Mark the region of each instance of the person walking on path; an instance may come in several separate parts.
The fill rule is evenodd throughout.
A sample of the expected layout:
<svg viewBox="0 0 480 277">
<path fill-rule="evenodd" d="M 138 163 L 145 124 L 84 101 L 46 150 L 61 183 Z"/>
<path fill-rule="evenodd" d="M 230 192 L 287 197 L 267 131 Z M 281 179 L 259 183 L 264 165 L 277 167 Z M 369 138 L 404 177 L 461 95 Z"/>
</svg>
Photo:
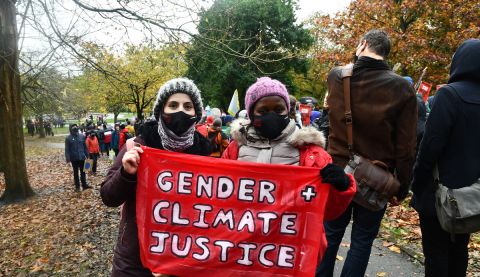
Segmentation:
<svg viewBox="0 0 480 277">
<path fill-rule="evenodd" d="M 209 156 L 211 152 L 210 142 L 195 130 L 195 125 L 201 118 L 203 109 L 200 91 L 191 80 L 185 78 L 171 79 L 163 85 L 158 92 L 153 111 L 156 121 L 146 122 L 139 130 L 139 134 L 133 141 L 149 147 L 171 151 L 204 156 Z M 129 276 L 144 277 L 151 277 L 152 273 L 147 269 L 143 267 L 141 263 L 136 221 L 136 190 L 137 178 L 136 174 L 143 150 L 139 146 L 128 150 L 125 146 L 119 153 L 113 165 L 101 186 L 100 193 L 104 204 L 110 207 L 117 207 L 123 204 L 122 209 L 117 242 L 114 252 L 112 277 L 125 277 Z M 158 273 L 153 273 L 153 276 L 163 276 Z"/>
<path fill-rule="evenodd" d="M 122 123 L 121 125 L 120 123 L 120 127 L 119 140 L 118 149 L 121 150 L 125 144 L 128 139 L 133 137 L 133 135 L 131 135 L 129 131 L 126 127 L 126 125 Z"/>
<path fill-rule="evenodd" d="M 480 40 L 472 39 L 464 42 L 456 51 L 452 60 L 448 84 L 444 86 L 436 93 L 434 105 L 427 120 L 425 130 L 414 169 L 412 205 L 419 214 L 422 234 L 422 245 L 425 258 L 425 277 L 465 277 L 468 264 L 468 245 L 471 234 L 458 234 L 453 236 L 441 228 L 435 209 L 435 192 L 439 185 L 434 179 L 434 168 L 438 168 L 439 182 L 450 189 L 456 189 L 473 185 L 480 177 L 480 53 Z"/>
<path fill-rule="evenodd" d="M 120 149 L 120 137 L 121 139 L 120 133 L 121 135 L 120 128 L 120 124 L 118 123 L 116 123 L 112 132 L 111 139 L 111 148 L 113 149 L 115 156 L 116 157 L 117 157 Z"/>
<path fill-rule="evenodd" d="M 406 80 L 393 72 L 385 61 L 390 51 L 390 41 L 385 31 L 371 30 L 362 37 L 356 51 L 357 60 L 353 66 L 353 73 L 350 79 L 351 99 L 351 107 L 353 122 L 354 152 L 371 160 L 377 160 L 386 164 L 391 172 L 395 172 L 401 187 L 393 203 L 403 200 L 408 193 L 410 181 L 415 156 L 416 137 L 417 103 L 414 89 Z M 368 263 L 373 242 L 377 235 L 386 207 L 379 211 L 372 211 L 358 204 L 354 200 L 339 218 L 324 223 L 328 242 L 328 248 L 324 258 L 317 270 L 316 276 L 326 277 L 333 276 L 334 267 L 338 250 L 346 229 L 352 218 L 351 246 L 344 263 L 341 276 L 364 276 Z M 328 151 L 332 156 L 334 163 L 342 168 L 346 166 L 350 158 L 350 149 L 348 149 L 347 131 L 342 73 L 342 67 L 336 67 L 328 74 L 328 100 L 330 129 Z"/>
<path fill-rule="evenodd" d="M 105 152 L 107 157 L 109 157 L 109 155 L 111 148 L 111 143 L 113 130 L 111 128 L 107 128 L 107 124 L 103 124 L 104 145 L 104 149 L 101 151 Z"/>
<path fill-rule="evenodd" d="M 290 119 L 290 99 L 286 87 L 281 82 L 263 76 L 246 91 L 245 104 L 249 120 L 238 120 L 233 122 L 231 131 L 233 140 L 224 153 L 223 158 L 227 159 L 270 164 L 281 164 L 295 166 L 304 166 L 315 167 L 319 169 L 319 174 L 322 178 L 323 182 L 331 185 L 324 217 L 332 220 L 342 213 L 355 195 L 356 187 L 352 176 L 345 174 L 343 168 L 334 165 L 330 156 L 324 149 L 325 139 L 322 133 L 311 127 L 298 129 L 294 120 Z M 325 237 L 323 237 L 319 252 L 319 259 L 321 259 L 327 245 Z"/>
<path fill-rule="evenodd" d="M 89 157 L 93 162 L 92 169 L 92 173 L 96 175 L 97 167 L 97 162 L 100 152 L 100 148 L 98 140 L 94 131 L 91 131 L 86 140 L 87 150 L 88 148 Z"/>
<path fill-rule="evenodd" d="M 99 123 L 98 128 L 96 131 L 96 135 L 98 139 L 99 147 L 100 145 L 100 154 L 103 158 L 103 154 L 105 151 L 105 131 L 103 125 L 104 124 L 100 124 Z"/>
<path fill-rule="evenodd" d="M 79 129 L 77 124 L 72 124 L 70 127 L 70 134 L 66 137 L 65 142 L 65 155 L 67 163 L 71 163 L 73 170 L 75 190 L 78 191 L 80 190 L 80 182 L 84 190 L 91 188 L 87 183 L 86 176 L 84 169 L 84 164 L 85 160 L 88 156 L 88 152 L 85 140 L 85 136 L 79 133 Z"/>
</svg>

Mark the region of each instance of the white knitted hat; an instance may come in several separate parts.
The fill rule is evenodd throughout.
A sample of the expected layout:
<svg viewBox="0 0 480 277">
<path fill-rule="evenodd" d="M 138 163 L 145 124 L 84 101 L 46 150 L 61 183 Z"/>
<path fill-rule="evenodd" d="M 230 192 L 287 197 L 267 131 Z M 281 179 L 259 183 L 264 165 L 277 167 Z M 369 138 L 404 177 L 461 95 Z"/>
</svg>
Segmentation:
<svg viewBox="0 0 480 277">
<path fill-rule="evenodd" d="M 153 113 L 156 120 L 158 121 L 160 117 L 160 114 L 163 110 L 164 106 L 166 102 L 170 96 L 176 93 L 184 93 L 190 96 L 194 106 L 196 116 L 198 121 L 201 119 L 202 115 L 203 106 L 201 97 L 201 93 L 193 81 L 187 78 L 177 78 L 168 81 L 159 89 L 156 100 L 154 104 Z"/>
</svg>

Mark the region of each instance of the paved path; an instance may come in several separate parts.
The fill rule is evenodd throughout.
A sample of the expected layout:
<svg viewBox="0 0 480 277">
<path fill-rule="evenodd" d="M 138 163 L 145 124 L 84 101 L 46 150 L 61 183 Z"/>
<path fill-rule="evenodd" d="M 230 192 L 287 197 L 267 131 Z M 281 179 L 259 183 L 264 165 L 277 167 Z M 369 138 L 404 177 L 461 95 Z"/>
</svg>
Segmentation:
<svg viewBox="0 0 480 277">
<path fill-rule="evenodd" d="M 399 276 L 412 277 L 419 276 L 424 276 L 423 266 L 414 259 L 404 253 L 396 253 L 383 246 L 383 240 L 379 239 L 375 239 L 368 267 L 365 276 L 371 277 L 382 276 L 394 277 Z M 351 225 L 349 225 L 339 250 L 335 268 L 334 277 L 340 276 L 341 270 L 349 248 L 350 242 L 350 229 Z"/>
</svg>

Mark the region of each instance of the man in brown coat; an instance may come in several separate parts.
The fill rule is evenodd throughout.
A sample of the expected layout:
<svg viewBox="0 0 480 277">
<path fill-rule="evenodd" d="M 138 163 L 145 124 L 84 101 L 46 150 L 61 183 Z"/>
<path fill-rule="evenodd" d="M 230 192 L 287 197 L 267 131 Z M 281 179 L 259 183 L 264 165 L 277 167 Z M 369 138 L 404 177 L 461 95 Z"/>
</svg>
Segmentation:
<svg viewBox="0 0 480 277">
<path fill-rule="evenodd" d="M 353 73 L 351 79 L 351 103 L 353 122 L 353 131 L 354 151 L 358 154 L 367 158 L 384 162 L 389 168 L 391 172 L 395 172 L 402 186 L 394 200 L 403 200 L 408 192 L 415 152 L 416 140 L 417 100 L 412 86 L 404 79 L 393 72 L 385 61 L 390 51 L 390 42 L 386 33 L 379 30 L 371 30 L 362 37 L 356 51 L 357 59 L 353 67 Z M 346 228 L 353 216 L 351 240 L 351 246 L 344 264 L 341 276 L 364 276 L 367 267 L 373 241 L 378 233 L 380 225 L 385 209 L 378 211 L 372 211 L 352 202 L 343 215 L 336 220 L 325 222 L 325 230 L 328 242 L 328 247 L 322 262 L 318 267 L 316 276 L 332 276 L 337 252 Z M 328 84 L 329 96 L 327 101 L 330 108 L 329 115 L 330 124 L 329 145 L 328 151 L 333 158 L 335 164 L 344 167 L 349 159 L 345 114 L 343 87 L 341 76 L 341 68 L 337 67 L 330 72 L 328 78 Z"/>
</svg>

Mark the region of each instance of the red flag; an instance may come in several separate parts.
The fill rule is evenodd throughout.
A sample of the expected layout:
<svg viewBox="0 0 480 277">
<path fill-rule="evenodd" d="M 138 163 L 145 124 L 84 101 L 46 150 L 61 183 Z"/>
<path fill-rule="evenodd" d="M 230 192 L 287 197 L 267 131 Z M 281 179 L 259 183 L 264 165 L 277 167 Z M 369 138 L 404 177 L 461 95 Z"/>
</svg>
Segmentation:
<svg viewBox="0 0 480 277">
<path fill-rule="evenodd" d="M 427 83 L 422 81 L 419 87 L 418 92 L 422 94 L 424 102 L 426 102 L 429 96 L 429 94 L 432 88 L 432 84 Z"/>
<path fill-rule="evenodd" d="M 136 210 L 138 233 L 142 264 L 153 272 L 181 276 L 207 276 L 211 277 L 244 276 L 313 276 L 317 265 L 318 253 L 325 250 L 323 218 L 329 187 L 321 182 L 318 169 L 297 166 L 261 164 L 219 159 L 168 152 L 149 148 L 144 148 L 137 177 Z"/>
<path fill-rule="evenodd" d="M 303 126 L 309 126 L 310 124 L 310 118 L 312 110 L 312 106 L 305 104 L 300 104 L 299 107 L 299 109 L 301 116 Z"/>
</svg>

